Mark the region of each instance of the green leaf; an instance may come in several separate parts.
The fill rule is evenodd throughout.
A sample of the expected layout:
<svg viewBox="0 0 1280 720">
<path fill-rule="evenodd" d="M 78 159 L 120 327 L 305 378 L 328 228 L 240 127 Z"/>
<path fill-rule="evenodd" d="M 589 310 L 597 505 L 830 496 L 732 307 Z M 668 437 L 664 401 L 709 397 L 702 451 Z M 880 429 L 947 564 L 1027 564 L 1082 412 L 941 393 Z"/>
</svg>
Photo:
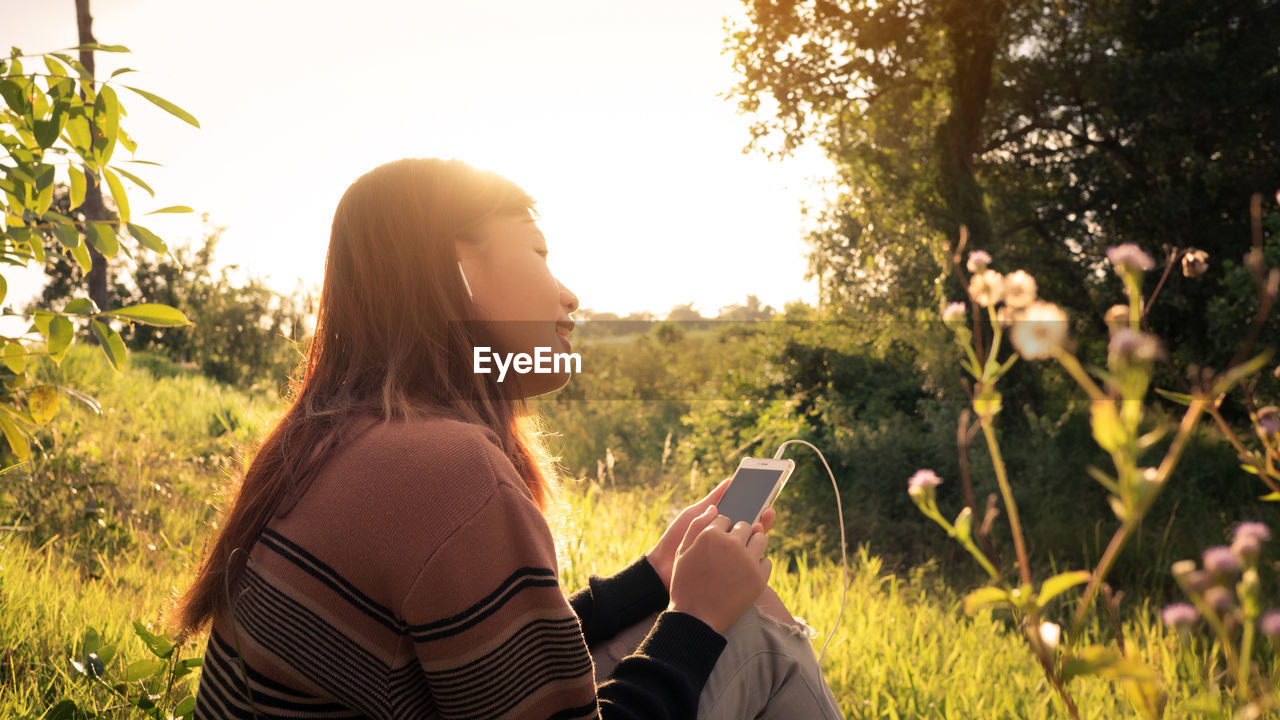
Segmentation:
<svg viewBox="0 0 1280 720">
<path fill-rule="evenodd" d="M 144 659 L 135 662 L 128 665 L 121 677 L 122 681 L 127 683 L 158 676 L 167 668 L 167 664 L 160 660 Z"/>
<path fill-rule="evenodd" d="M 30 111 L 30 105 L 27 99 L 26 94 L 18 83 L 13 80 L 7 78 L 0 80 L 0 98 L 3 98 L 6 106 L 20 115 L 24 115 Z"/>
<path fill-rule="evenodd" d="M 7 282 L 1 274 L 0 277 L 0 305 L 2 305 L 4 299 L 7 295 Z"/>
<path fill-rule="evenodd" d="M 1259 498 L 1260 500 L 1270 502 L 1280 502 L 1280 492 L 1272 492 Z"/>
<path fill-rule="evenodd" d="M 41 425 L 45 425 L 58 413 L 60 397 L 55 387 L 48 385 L 41 385 L 32 389 L 28 395 L 28 409 L 34 420 Z"/>
<path fill-rule="evenodd" d="M 59 315 L 52 318 L 49 324 L 47 336 L 47 349 L 56 364 L 60 364 L 74 337 L 74 326 L 68 318 Z"/>
<path fill-rule="evenodd" d="M 14 453 L 20 462 L 24 462 L 28 460 L 31 454 L 30 447 L 23 433 L 8 413 L 0 412 L 0 428 Z"/>
<path fill-rule="evenodd" d="M 1037 608 L 1044 608 L 1048 602 L 1058 595 L 1075 586 L 1087 582 L 1092 574 L 1088 571 L 1074 571 L 1060 574 L 1048 579 L 1042 584 L 1041 589 L 1037 597 Z"/>
<path fill-rule="evenodd" d="M 104 257 L 111 258 L 118 252 L 119 247 L 114 228 L 110 223 L 96 221 L 88 224 L 86 239 L 102 253 Z"/>
<path fill-rule="evenodd" d="M 113 71 L 109 77 L 112 78 L 131 72 L 137 72 L 137 70 L 128 67 L 124 67 Z"/>
<path fill-rule="evenodd" d="M 192 324 L 181 311 L 167 305 L 155 303 L 143 303 L 112 310 L 102 314 L 105 315 L 156 326 L 170 327 L 187 325 Z"/>
<path fill-rule="evenodd" d="M 198 128 L 201 127 L 195 117 L 175 104 L 167 100 L 152 93 L 129 86 L 123 86 L 138 94 L 167 112 Z"/>
<path fill-rule="evenodd" d="M 84 273 L 88 273 L 92 267 L 92 260 L 87 247 L 84 243 L 70 249 L 72 257 Z"/>
<path fill-rule="evenodd" d="M 1117 650 L 1099 645 L 1093 645 L 1079 649 L 1064 665 L 1061 680 L 1065 683 L 1077 676 L 1095 674 L 1104 668 L 1118 662 L 1121 656 Z"/>
<path fill-rule="evenodd" d="M 65 128 L 69 143 L 86 161 L 92 162 L 92 138 L 88 120 L 82 113 L 70 117 L 67 122 Z"/>
<path fill-rule="evenodd" d="M 143 641 L 154 655 L 159 658 L 167 658 L 172 654 L 174 647 L 172 643 L 166 638 L 160 635 L 154 634 L 147 630 L 146 626 L 140 620 L 133 620 L 134 631 Z"/>
<path fill-rule="evenodd" d="M 1077 676 L 1094 674 L 1107 679 L 1116 680 L 1159 681 L 1159 675 L 1151 668 L 1136 659 L 1124 656 L 1116 649 L 1098 645 L 1092 645 L 1081 649 L 1065 662 L 1061 678 L 1064 683 Z"/>
<path fill-rule="evenodd" d="M 177 662 L 174 669 L 173 678 L 175 681 L 191 673 L 196 668 L 202 666 L 202 658 L 198 657 L 192 657 Z"/>
<path fill-rule="evenodd" d="M 127 227 L 130 233 L 145 247 L 149 249 L 162 254 L 168 252 L 167 245 L 161 238 L 151 231 L 144 227 L 128 222 Z"/>
<path fill-rule="evenodd" d="M 104 644 L 97 650 L 97 654 L 102 663 L 105 665 L 109 664 L 115 656 L 117 649 L 115 644 Z"/>
<path fill-rule="evenodd" d="M 74 166 L 69 167 L 70 187 L 70 209 L 73 210 L 79 207 L 83 204 L 87 188 L 86 178 L 83 170 Z"/>
<path fill-rule="evenodd" d="M 47 149 L 53 145 L 56 141 L 61 132 L 62 126 L 65 115 L 60 113 L 56 113 L 51 119 L 37 120 L 32 124 L 32 133 L 41 149 Z"/>
<path fill-rule="evenodd" d="M 95 627 L 91 626 L 86 628 L 82 638 L 83 648 L 85 654 L 96 652 L 101 646 L 101 636 Z"/>
<path fill-rule="evenodd" d="M 1273 348 L 1266 348 L 1265 350 L 1249 360 L 1233 367 L 1215 378 L 1212 393 L 1215 398 L 1227 392 L 1238 382 L 1245 377 L 1253 374 L 1262 368 L 1268 361 L 1274 352 Z"/>
<path fill-rule="evenodd" d="M 93 80 L 93 76 L 78 59 L 71 56 L 56 52 L 50 54 L 57 58 L 71 67 L 77 72 L 81 79 L 88 81 Z"/>
<path fill-rule="evenodd" d="M 131 154 L 136 152 L 137 146 L 128 133 L 121 127 L 118 131 L 118 140 Z M 129 160 L 125 162 L 147 162 L 145 161 Z M 148 163 L 151 164 L 159 164 L 157 163 Z"/>
<path fill-rule="evenodd" d="M 89 298 L 74 298 L 67 303 L 64 308 L 64 312 L 81 315 L 90 315 L 97 314 L 100 310 L 94 301 Z"/>
<path fill-rule="evenodd" d="M 167 213 L 190 213 L 194 211 L 191 207 L 182 205 L 173 205 L 146 213 L 148 215 Z"/>
<path fill-rule="evenodd" d="M 64 77 L 68 75 L 67 70 L 64 66 L 55 60 L 55 56 L 51 55 L 44 55 L 42 58 L 50 74 L 55 76 Z"/>
<path fill-rule="evenodd" d="M 109 161 L 118 136 L 120 109 L 115 92 L 109 85 L 101 85 L 95 107 L 94 118 L 96 127 L 101 136 L 95 138 L 95 147 L 100 163 L 105 164 Z"/>
<path fill-rule="evenodd" d="M 63 699 L 47 711 L 41 718 L 41 720 L 70 720 L 80 715 L 80 710 L 74 701 L 69 699 Z M 81 666 L 76 668 L 83 674 L 83 667 Z M 78 664 L 73 661 L 73 664 Z"/>
<path fill-rule="evenodd" d="M 31 250 L 34 260 L 42 265 L 45 263 L 45 253 L 43 239 L 39 233 L 26 232 L 25 241 Z"/>
<path fill-rule="evenodd" d="M 121 372 L 127 361 L 127 352 L 124 344 L 118 333 L 104 322 L 94 319 L 91 323 L 91 328 L 109 362 L 117 372 Z"/>
<path fill-rule="evenodd" d="M 1155 392 L 1165 398 L 1185 406 L 1189 406 L 1193 400 L 1192 396 L 1187 394 L 1171 392 L 1160 388 L 1155 388 Z"/>
<path fill-rule="evenodd" d="M 127 178 L 154 197 L 154 191 L 148 184 L 132 173 L 117 166 L 112 169 Z"/>
<path fill-rule="evenodd" d="M 113 170 L 108 167 L 103 167 L 103 173 L 112 197 L 117 207 L 118 214 L 120 220 L 127 223 L 129 219 L 129 205 L 127 196 L 119 178 Z M 114 239 L 114 230 L 112 234 Z"/>
<path fill-rule="evenodd" d="M 47 212 L 52 203 L 54 187 L 52 184 L 47 186 L 39 191 L 36 199 L 36 203 L 33 209 L 38 215 L 42 215 Z"/>
<path fill-rule="evenodd" d="M 964 611 L 967 615 L 973 615 L 985 608 L 989 607 L 1012 606 L 1008 591 L 998 587 L 982 587 L 966 595 L 963 601 Z"/>
<path fill-rule="evenodd" d="M 5 344 L 2 351 L 0 351 L 0 359 L 7 368 L 15 374 L 21 375 L 25 370 L 27 358 L 26 348 L 19 343 L 10 341 Z"/>
<path fill-rule="evenodd" d="M 173 715 L 176 720 L 193 717 L 195 704 L 195 697 L 187 697 L 174 708 Z"/>
<path fill-rule="evenodd" d="M 60 243 L 67 249 L 74 249 L 82 244 L 80 235 L 74 225 L 67 223 L 56 223 L 53 229 L 56 236 Z"/>
<path fill-rule="evenodd" d="M 89 43 L 61 49 L 64 51 L 72 50 L 73 51 L 83 51 L 81 50 L 108 52 L 123 53 L 127 53 L 131 52 L 126 46 L 120 45 L 107 45 L 96 43 Z"/>
</svg>

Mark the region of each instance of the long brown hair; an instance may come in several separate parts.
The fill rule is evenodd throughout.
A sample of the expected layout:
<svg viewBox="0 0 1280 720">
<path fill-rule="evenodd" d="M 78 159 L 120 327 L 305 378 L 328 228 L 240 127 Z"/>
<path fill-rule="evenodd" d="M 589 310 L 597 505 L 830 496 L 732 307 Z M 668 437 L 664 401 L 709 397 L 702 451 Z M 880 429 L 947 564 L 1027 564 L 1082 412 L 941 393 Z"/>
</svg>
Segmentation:
<svg viewBox="0 0 1280 720">
<path fill-rule="evenodd" d="M 175 623 L 182 638 L 198 632 L 225 607 L 226 588 L 233 588 L 243 564 L 232 568 L 229 560 L 238 549 L 245 558 L 269 520 L 290 510 L 326 461 L 359 429 L 361 417 L 371 415 L 388 420 L 443 416 L 486 426 L 495 432 L 540 509 L 545 512 L 556 488 L 551 464 L 528 417 L 519 380 L 497 383 L 492 375 L 472 372 L 473 346 L 495 344 L 477 320 L 456 264 L 455 240 L 476 242 L 476 225 L 497 215 L 526 215 L 534 210 L 534 200 L 516 184 L 492 172 L 476 169 L 458 160 L 406 159 L 383 164 L 357 179 L 342 196 L 334 215 L 314 336 L 287 390 L 288 407 L 261 443 L 190 587 L 177 599 Z"/>
</svg>

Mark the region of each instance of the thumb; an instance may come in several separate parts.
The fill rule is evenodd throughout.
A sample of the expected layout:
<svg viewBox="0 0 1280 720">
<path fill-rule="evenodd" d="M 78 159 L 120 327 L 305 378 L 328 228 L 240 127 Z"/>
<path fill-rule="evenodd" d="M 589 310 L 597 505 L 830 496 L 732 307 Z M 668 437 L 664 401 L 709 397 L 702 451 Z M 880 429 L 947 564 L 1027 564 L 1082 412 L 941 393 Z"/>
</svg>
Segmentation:
<svg viewBox="0 0 1280 720">
<path fill-rule="evenodd" d="M 704 498 L 693 506 L 700 511 L 709 505 L 718 504 L 727 490 L 731 478 L 726 478 Z"/>
<path fill-rule="evenodd" d="M 681 551 L 687 548 L 701 532 L 717 518 L 719 514 L 718 509 L 713 505 L 709 505 L 704 511 L 690 522 L 680 546 Z"/>
</svg>

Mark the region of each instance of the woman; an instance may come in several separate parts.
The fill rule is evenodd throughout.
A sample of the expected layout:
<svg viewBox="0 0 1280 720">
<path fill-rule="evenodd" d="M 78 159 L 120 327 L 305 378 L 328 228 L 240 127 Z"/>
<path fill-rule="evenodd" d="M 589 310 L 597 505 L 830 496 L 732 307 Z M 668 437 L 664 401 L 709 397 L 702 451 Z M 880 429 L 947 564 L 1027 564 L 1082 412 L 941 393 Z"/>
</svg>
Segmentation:
<svg viewBox="0 0 1280 720">
<path fill-rule="evenodd" d="M 197 717 L 735 718 L 771 712 L 780 717 L 838 716 L 807 642 L 766 583 L 771 568 L 763 553 L 772 512 L 752 528 L 717 515 L 713 506 L 724 486 L 679 516 L 650 552 L 610 578 L 591 576 L 588 587 L 566 599 L 559 586 L 553 538 L 544 517 L 554 475 L 527 423 L 524 399 L 563 387 L 569 372 L 498 375 L 476 371 L 477 347 L 496 354 L 568 351 L 577 298 L 548 272 L 545 240 L 531 216 L 533 200 L 513 183 L 455 160 L 409 159 L 385 164 L 362 176 L 346 191 L 335 212 L 315 333 L 287 411 L 263 442 L 190 587 L 179 601 L 178 622 L 185 636 L 212 625 L 197 700 Z M 751 606 L 759 598 L 780 621 L 767 620 Z"/>
</svg>

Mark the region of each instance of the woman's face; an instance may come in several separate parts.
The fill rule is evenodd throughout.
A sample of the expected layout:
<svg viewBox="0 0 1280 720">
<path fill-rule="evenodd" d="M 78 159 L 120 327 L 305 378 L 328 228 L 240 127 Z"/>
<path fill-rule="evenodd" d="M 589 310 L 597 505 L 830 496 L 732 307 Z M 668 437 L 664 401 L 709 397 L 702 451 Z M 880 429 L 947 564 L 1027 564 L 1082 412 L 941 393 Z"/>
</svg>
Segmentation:
<svg viewBox="0 0 1280 720">
<path fill-rule="evenodd" d="M 548 358 L 543 364 L 555 370 L 554 354 L 572 352 L 568 337 L 574 325 L 570 315 L 578 306 L 578 298 L 553 276 L 547 264 L 548 249 L 545 238 L 532 217 L 527 214 L 520 216 L 501 216 L 486 221 L 478 230 L 479 242 L 474 244 L 458 242 L 456 248 L 480 318 L 485 321 L 497 344 L 491 353 L 525 353 L 532 357 L 540 346 Z M 547 373 L 526 372 L 519 376 L 529 397 L 554 391 L 566 384 L 570 376 L 567 362 L 560 362 L 558 371 Z M 487 360 L 489 371 L 498 375 L 498 359 Z M 506 372 L 507 380 L 516 374 L 513 364 Z"/>
</svg>

